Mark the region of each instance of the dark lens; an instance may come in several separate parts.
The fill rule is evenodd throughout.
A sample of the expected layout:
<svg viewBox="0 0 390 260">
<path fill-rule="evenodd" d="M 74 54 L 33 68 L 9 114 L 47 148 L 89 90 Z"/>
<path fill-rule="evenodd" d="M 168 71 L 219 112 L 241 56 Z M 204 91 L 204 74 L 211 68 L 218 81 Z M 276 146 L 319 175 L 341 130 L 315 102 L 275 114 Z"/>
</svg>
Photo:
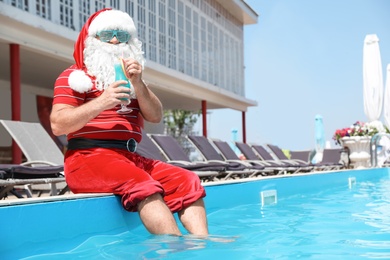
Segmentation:
<svg viewBox="0 0 390 260">
<path fill-rule="evenodd" d="M 108 42 L 113 38 L 113 31 L 101 31 L 98 35 L 101 41 Z"/>
<path fill-rule="evenodd" d="M 117 34 L 116 34 L 118 41 L 124 43 L 122 42 L 127 42 L 130 38 L 130 34 L 128 32 L 124 31 L 117 31 Z"/>
</svg>

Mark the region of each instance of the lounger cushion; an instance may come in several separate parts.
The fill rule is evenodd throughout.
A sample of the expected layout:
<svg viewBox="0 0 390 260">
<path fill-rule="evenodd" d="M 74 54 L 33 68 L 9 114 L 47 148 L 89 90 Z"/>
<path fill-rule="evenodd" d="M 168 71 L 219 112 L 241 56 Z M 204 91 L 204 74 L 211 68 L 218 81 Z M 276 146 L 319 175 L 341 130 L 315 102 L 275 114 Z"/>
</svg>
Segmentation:
<svg viewBox="0 0 390 260">
<path fill-rule="evenodd" d="M 0 167 L 0 175 L 1 179 L 7 179 L 11 178 L 16 179 L 24 179 L 45 178 L 49 178 L 62 177 L 63 175 L 62 173 L 64 169 L 63 166 L 39 166 L 33 167 L 15 164 L 1 164 Z"/>
</svg>

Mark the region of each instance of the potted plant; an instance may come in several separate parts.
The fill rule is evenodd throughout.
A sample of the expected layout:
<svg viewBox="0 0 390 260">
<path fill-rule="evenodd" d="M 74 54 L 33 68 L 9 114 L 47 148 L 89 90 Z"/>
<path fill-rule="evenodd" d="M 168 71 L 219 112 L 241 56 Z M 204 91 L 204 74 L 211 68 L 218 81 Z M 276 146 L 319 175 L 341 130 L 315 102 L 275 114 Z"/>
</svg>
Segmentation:
<svg viewBox="0 0 390 260">
<path fill-rule="evenodd" d="M 367 123 L 358 121 L 349 127 L 336 130 L 333 136 L 335 143 L 349 149 L 349 158 L 354 168 L 364 168 L 369 167 L 370 163 L 370 145 L 371 137 L 378 133 L 389 133 L 389 129 L 385 126 L 379 121 L 375 121 Z"/>
</svg>

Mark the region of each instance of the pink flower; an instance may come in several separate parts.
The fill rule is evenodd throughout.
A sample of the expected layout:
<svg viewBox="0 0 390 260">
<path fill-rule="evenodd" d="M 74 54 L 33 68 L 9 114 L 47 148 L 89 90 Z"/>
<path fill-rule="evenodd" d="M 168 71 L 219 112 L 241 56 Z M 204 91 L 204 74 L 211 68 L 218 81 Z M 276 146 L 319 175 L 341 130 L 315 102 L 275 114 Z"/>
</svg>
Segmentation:
<svg viewBox="0 0 390 260">
<path fill-rule="evenodd" d="M 334 139 L 335 143 L 341 145 L 341 140 L 343 137 L 356 136 L 372 136 L 377 133 L 381 132 L 390 133 L 389 129 L 380 122 L 365 123 L 360 121 L 356 121 L 352 126 L 348 128 L 338 129 L 335 132 L 333 136 L 333 141 Z"/>
</svg>

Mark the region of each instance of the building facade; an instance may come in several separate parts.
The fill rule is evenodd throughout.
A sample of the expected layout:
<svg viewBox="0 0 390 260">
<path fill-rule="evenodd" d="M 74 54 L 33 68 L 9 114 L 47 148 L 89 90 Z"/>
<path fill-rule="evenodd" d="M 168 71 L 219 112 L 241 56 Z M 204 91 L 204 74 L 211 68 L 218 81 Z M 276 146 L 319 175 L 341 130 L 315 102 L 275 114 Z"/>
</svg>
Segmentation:
<svg viewBox="0 0 390 260">
<path fill-rule="evenodd" d="M 127 12 L 133 18 L 138 31 L 138 37 L 142 41 L 146 59 L 144 77 L 151 88 L 160 98 L 166 109 L 181 109 L 197 111 L 202 108 L 204 118 L 208 109 L 229 108 L 243 112 L 243 118 L 248 107 L 257 105 L 256 101 L 245 98 L 244 63 L 244 44 L 243 40 L 244 26 L 256 23 L 258 15 L 242 0 L 74 0 L 0 0 L 0 114 L 0 118 L 27 121 L 41 121 L 37 108 L 42 97 L 51 98 L 55 79 L 61 71 L 73 63 L 73 45 L 83 24 L 91 14 L 105 7 L 110 7 Z M 0 146 L 5 145 L 8 141 L 0 140 Z"/>
</svg>

